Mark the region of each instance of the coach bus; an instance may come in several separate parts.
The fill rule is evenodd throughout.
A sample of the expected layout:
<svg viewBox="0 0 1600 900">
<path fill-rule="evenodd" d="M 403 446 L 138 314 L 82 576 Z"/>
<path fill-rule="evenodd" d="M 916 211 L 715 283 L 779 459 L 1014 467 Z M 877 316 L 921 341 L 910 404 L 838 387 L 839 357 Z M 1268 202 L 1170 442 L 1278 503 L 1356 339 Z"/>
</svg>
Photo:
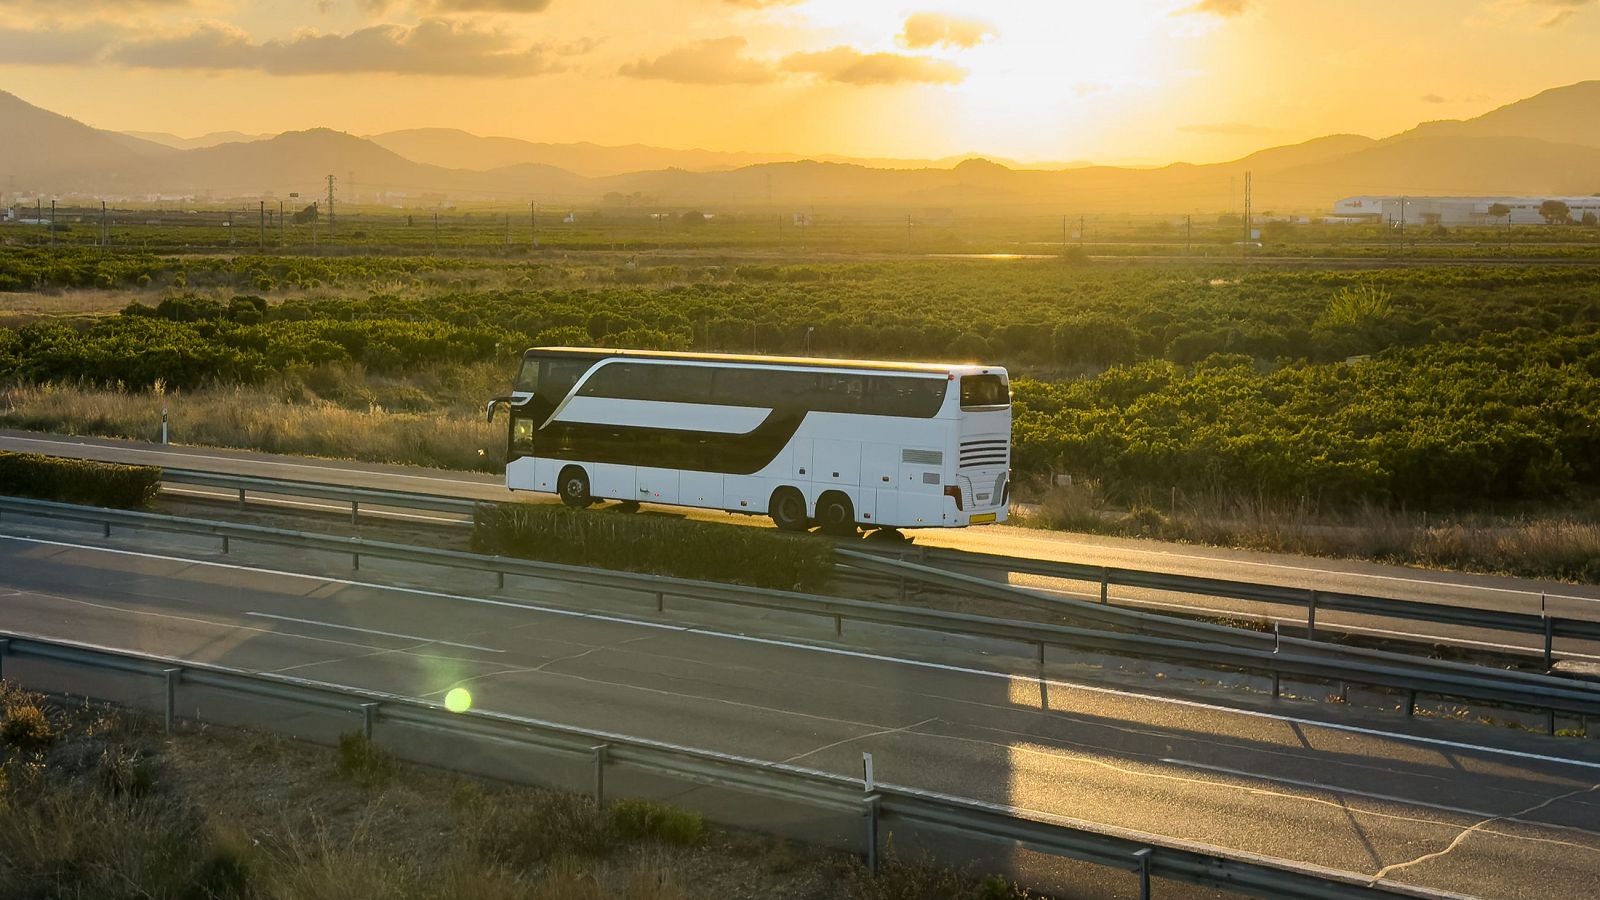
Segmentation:
<svg viewBox="0 0 1600 900">
<path fill-rule="evenodd" d="M 512 394 L 488 402 L 490 421 L 501 406 L 509 408 L 506 484 L 511 490 L 558 494 L 566 504 L 580 508 L 602 500 L 657 503 L 769 516 L 782 530 L 804 530 L 816 523 L 831 534 L 852 534 L 859 528 L 961 527 L 1006 521 L 1008 510 L 1011 412 L 1008 374 L 1001 367 L 554 347 L 526 350 Z"/>
</svg>

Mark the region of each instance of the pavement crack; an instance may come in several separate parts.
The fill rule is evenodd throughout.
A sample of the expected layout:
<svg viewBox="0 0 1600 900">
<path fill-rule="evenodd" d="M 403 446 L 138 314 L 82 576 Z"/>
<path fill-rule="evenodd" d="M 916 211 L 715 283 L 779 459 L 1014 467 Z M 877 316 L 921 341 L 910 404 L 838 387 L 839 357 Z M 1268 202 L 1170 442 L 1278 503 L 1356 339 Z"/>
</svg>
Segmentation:
<svg viewBox="0 0 1600 900">
<path fill-rule="evenodd" d="M 1448 845 L 1441 850 L 1425 854 L 1409 860 L 1383 867 L 1372 876 L 1370 884 L 1375 885 L 1391 873 L 1434 859 L 1443 857 L 1453 852 L 1471 835 L 1498 821 L 1517 819 L 1566 799 L 1583 794 L 1600 791 L 1599 783 L 1551 797 L 1524 809 L 1511 813 L 1486 818 L 1464 829 L 1454 837 Z"/>
<path fill-rule="evenodd" d="M 852 742 L 908 731 L 939 721 L 939 717 L 930 717 L 918 722 L 900 727 L 883 729 L 842 739 L 795 755 L 783 760 L 782 763 L 792 763 L 809 756 Z"/>
</svg>

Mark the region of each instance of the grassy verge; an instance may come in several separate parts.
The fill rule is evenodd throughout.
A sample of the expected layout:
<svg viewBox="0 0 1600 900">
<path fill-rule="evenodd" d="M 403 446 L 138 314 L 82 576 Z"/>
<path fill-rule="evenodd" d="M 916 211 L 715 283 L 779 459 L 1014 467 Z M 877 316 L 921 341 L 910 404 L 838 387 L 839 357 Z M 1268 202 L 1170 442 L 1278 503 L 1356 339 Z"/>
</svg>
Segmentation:
<svg viewBox="0 0 1600 900">
<path fill-rule="evenodd" d="M 1447 517 L 1419 515 L 1369 506 L 1335 514 L 1299 508 L 1283 508 L 1248 497 L 1215 497 L 1180 500 L 1174 509 L 1137 506 L 1125 512 L 1107 509 L 1092 484 L 1039 488 L 1028 492 L 1028 505 L 1011 520 L 1019 525 L 1315 556 L 1358 559 L 1434 568 L 1600 584 L 1600 523 L 1587 516 L 1496 517 L 1487 515 Z"/>
<path fill-rule="evenodd" d="M 693 813 L 641 801 L 621 801 L 604 810 L 575 795 L 482 782 L 400 764 L 354 738 L 337 753 L 266 736 L 213 729 L 166 739 L 135 717 L 95 705 L 57 706 L 0 681 L 0 896 L 36 898 L 139 897 L 154 900 L 308 900 L 428 898 L 432 900 L 682 900 L 689 897 L 875 900 L 1022 898 L 1028 894 L 998 879 L 980 881 L 940 866 L 896 862 L 873 878 L 847 857 L 708 827 Z"/>
<path fill-rule="evenodd" d="M 744 584 L 784 590 L 819 591 L 827 585 L 834 567 L 831 542 L 764 529 L 692 521 L 663 516 L 584 512 L 551 505 L 479 503 L 475 511 L 472 544 L 476 551 L 561 563 Z"/>
</svg>

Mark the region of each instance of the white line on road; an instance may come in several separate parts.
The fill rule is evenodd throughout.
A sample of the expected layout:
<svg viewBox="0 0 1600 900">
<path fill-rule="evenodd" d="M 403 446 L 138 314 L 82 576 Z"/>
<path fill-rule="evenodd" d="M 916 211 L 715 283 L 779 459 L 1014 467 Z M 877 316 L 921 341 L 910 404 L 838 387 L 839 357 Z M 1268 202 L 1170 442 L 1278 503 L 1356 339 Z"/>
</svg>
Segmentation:
<svg viewBox="0 0 1600 900">
<path fill-rule="evenodd" d="M 372 635 L 391 637 L 493 653 L 503 653 L 507 651 L 482 646 L 455 642 L 422 636 L 403 634 L 324 622 L 253 611 L 249 611 L 245 615 L 320 627 L 352 631 Z"/>
<path fill-rule="evenodd" d="M 13 535 L 0 535 L 0 539 L 257 573 L 437 598 L 697 635 L 873 661 L 1037 685 L 1042 682 L 1035 675 L 1023 675 L 884 655 L 863 651 L 754 636 L 520 602 L 505 601 L 433 590 L 375 583 L 330 576 L 243 565 Z M 1382 738 L 1444 750 L 1475 753 L 1596 770 L 1600 770 L 1600 761 L 1581 760 L 1358 726 L 1074 682 L 1049 679 L 1042 681 L 1048 686 L 1248 717 Z"/>
<path fill-rule="evenodd" d="M 1274 777 L 1227 767 L 1169 758 L 1162 758 L 1160 762 L 1172 765 L 1230 775 L 1242 778 L 1298 787 L 1339 795 L 1347 795 L 1452 813 L 1478 818 L 1494 818 L 1526 825 L 1574 831 L 1593 836 L 1596 832 L 1581 827 L 1513 818 L 1502 818 L 1502 814 L 1433 803 L 1394 795 L 1372 792 L 1303 780 Z"/>
</svg>

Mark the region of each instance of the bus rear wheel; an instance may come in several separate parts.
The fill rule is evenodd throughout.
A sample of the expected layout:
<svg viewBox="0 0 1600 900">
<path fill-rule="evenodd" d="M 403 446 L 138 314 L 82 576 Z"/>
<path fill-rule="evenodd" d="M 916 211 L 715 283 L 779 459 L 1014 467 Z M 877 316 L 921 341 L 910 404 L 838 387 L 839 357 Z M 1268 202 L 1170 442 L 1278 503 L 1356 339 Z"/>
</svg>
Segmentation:
<svg viewBox="0 0 1600 900">
<path fill-rule="evenodd" d="M 575 508 L 582 508 L 591 505 L 592 499 L 588 477 L 584 470 L 574 466 L 563 470 L 559 479 L 559 493 L 564 505 Z"/>
<path fill-rule="evenodd" d="M 786 531 L 803 531 L 808 527 L 805 500 L 798 490 L 791 488 L 781 488 L 773 493 L 769 506 L 769 514 L 778 529 Z"/>
<path fill-rule="evenodd" d="M 817 516 L 823 532 L 831 535 L 840 536 L 855 535 L 857 528 L 852 503 L 848 497 L 842 494 L 830 492 L 823 495 L 818 501 Z"/>
</svg>

